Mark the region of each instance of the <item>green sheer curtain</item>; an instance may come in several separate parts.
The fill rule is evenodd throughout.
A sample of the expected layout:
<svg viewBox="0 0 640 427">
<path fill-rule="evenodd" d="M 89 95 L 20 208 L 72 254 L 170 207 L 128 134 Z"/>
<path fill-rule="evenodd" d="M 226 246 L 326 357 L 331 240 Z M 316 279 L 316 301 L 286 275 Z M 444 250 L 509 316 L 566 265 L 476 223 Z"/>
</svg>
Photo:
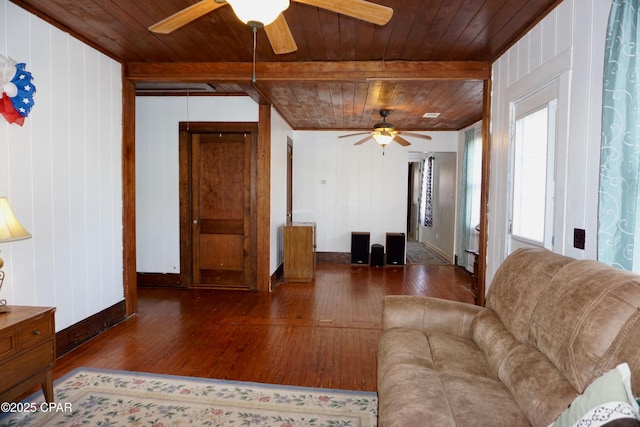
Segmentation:
<svg viewBox="0 0 640 427">
<path fill-rule="evenodd" d="M 640 248 L 639 244 L 640 230 L 636 231 L 636 225 L 640 224 L 638 188 L 640 159 L 640 61 L 637 57 L 638 32 L 639 26 L 638 0 L 614 0 L 610 11 L 606 42 L 604 70 L 601 152 L 598 227 L 598 259 L 603 262 L 625 270 L 640 270 Z"/>
<path fill-rule="evenodd" d="M 469 248 L 469 243 L 471 235 L 472 202 L 473 188 L 473 146 L 475 139 L 475 128 L 471 128 L 465 132 L 465 139 L 462 163 L 462 171 L 460 193 L 460 199 L 458 216 L 457 263 L 462 266 L 466 266 L 469 254 L 464 251 Z"/>
</svg>

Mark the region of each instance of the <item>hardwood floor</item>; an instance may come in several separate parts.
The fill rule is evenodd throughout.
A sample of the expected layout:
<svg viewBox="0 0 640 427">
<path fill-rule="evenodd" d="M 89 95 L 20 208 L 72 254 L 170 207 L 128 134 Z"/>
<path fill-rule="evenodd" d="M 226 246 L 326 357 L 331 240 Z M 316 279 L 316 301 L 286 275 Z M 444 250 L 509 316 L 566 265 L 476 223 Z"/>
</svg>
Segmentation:
<svg viewBox="0 0 640 427">
<path fill-rule="evenodd" d="M 376 391 L 376 353 L 381 330 L 382 296 L 390 294 L 406 294 L 438 297 L 473 303 L 473 296 L 470 290 L 471 275 L 453 266 L 421 265 L 375 268 L 318 262 L 315 281 L 311 284 L 278 284 L 270 294 L 238 291 L 190 290 L 159 288 L 141 288 L 138 294 L 139 313 L 59 358 L 54 371 L 55 379 L 80 366 L 293 385 L 371 391 Z"/>
</svg>

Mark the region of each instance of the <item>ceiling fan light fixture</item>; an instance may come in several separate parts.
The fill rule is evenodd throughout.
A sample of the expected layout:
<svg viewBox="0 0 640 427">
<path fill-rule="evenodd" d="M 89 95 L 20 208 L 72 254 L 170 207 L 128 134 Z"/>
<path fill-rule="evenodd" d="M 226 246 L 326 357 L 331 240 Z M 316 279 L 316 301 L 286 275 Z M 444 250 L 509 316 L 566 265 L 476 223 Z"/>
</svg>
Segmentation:
<svg viewBox="0 0 640 427">
<path fill-rule="evenodd" d="M 290 4 L 289 0 L 272 0 L 268 1 L 262 0 L 227 0 L 237 17 L 246 24 L 252 26 L 256 23 L 266 26 L 274 22 L 279 15 L 288 8 Z"/>
<path fill-rule="evenodd" d="M 377 131 L 372 133 L 372 136 L 376 142 L 380 145 L 384 147 L 390 143 L 393 139 L 395 135 L 393 133 L 386 131 Z"/>
</svg>

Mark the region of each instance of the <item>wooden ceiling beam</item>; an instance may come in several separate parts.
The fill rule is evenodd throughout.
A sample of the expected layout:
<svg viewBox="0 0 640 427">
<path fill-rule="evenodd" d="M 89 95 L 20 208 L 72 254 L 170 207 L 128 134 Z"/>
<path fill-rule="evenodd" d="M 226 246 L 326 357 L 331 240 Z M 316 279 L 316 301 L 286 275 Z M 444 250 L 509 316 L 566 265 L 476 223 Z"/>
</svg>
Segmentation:
<svg viewBox="0 0 640 427">
<path fill-rule="evenodd" d="M 271 105 L 272 102 L 256 84 L 246 84 L 240 84 L 240 86 L 246 94 L 258 104 L 261 105 Z"/>
<path fill-rule="evenodd" d="M 361 81 L 384 80 L 404 81 L 435 80 L 487 80 L 490 76 L 491 64 L 487 61 L 348 61 L 346 62 L 260 62 L 256 64 L 256 74 L 258 82 L 281 81 L 330 81 L 334 82 L 345 81 Z M 126 64 L 125 69 L 127 78 L 134 81 L 158 81 L 191 82 L 212 81 L 245 83 L 252 80 L 252 64 L 244 62 L 184 63 L 131 62 Z"/>
</svg>

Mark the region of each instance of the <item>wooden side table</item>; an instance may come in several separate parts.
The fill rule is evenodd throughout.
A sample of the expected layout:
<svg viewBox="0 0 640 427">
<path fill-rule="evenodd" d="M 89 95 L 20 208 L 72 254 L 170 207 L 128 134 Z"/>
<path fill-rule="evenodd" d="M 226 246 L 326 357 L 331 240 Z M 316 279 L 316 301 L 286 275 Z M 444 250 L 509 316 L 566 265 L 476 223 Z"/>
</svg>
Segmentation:
<svg viewBox="0 0 640 427">
<path fill-rule="evenodd" d="M 316 255 L 316 227 L 315 223 L 309 222 L 294 222 L 284 227 L 284 280 L 287 282 L 312 282 L 315 273 Z"/>
<path fill-rule="evenodd" d="M 55 308 L 43 307 L 11 306 L 11 312 L 0 313 L 0 402 L 12 402 L 37 385 L 41 384 L 46 402 L 53 402 L 53 394 L 52 371 L 55 361 Z"/>
</svg>

